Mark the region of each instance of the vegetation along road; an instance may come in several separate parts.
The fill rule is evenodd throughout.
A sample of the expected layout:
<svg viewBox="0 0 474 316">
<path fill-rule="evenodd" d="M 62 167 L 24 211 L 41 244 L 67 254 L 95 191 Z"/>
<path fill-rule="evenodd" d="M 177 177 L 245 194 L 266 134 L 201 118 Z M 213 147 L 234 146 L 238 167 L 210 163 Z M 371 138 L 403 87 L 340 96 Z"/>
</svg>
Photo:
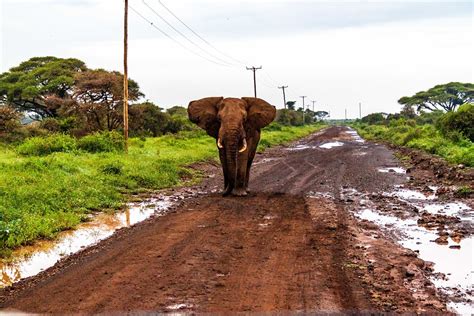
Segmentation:
<svg viewBox="0 0 474 316">
<path fill-rule="evenodd" d="M 410 163 L 409 176 L 402 171 L 393 151 L 380 144 L 364 142 L 351 128 L 333 126 L 313 134 L 288 147 L 276 147 L 257 155 L 248 198 L 223 197 L 216 191 L 221 189 L 222 182 L 219 166 L 212 163 L 199 163 L 194 167 L 209 176 L 194 187 L 175 190 L 173 194 L 193 193 L 161 217 L 155 217 L 129 228 L 120 230 L 107 240 L 62 260 L 54 267 L 0 291 L 0 305 L 4 311 L 16 310 L 41 313 L 87 313 L 139 311 L 229 312 L 246 311 L 258 312 L 287 311 L 321 312 L 380 311 L 446 313 L 448 303 L 463 304 L 464 297 L 451 298 L 436 285 L 435 273 L 438 266 L 422 259 L 424 248 L 432 244 L 442 247 L 453 255 L 460 250 L 421 239 L 411 247 L 401 243 L 396 223 L 415 223 L 404 228 L 406 235 L 412 228 L 423 233 L 424 226 L 437 225 L 433 232 L 447 238 L 446 232 L 459 241 L 470 237 L 472 229 L 447 215 L 420 212 L 427 206 L 419 203 L 434 203 L 444 193 L 444 200 L 473 207 L 472 199 L 454 197 L 440 179 L 420 161 L 411 160 L 407 152 L 405 162 Z M 379 221 L 397 217 L 397 222 L 384 226 Z M 466 173 L 461 181 L 470 181 Z"/>
</svg>

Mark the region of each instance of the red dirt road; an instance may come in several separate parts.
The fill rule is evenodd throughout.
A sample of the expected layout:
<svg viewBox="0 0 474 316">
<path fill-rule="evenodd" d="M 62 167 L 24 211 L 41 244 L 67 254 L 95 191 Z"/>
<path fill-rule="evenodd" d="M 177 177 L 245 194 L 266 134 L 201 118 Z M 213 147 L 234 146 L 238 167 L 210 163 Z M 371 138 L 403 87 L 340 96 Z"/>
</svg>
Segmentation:
<svg viewBox="0 0 474 316">
<path fill-rule="evenodd" d="M 445 307 L 428 278 L 429 266 L 414 254 L 383 238 L 372 225 L 355 220 L 340 197 L 344 187 L 352 187 L 365 192 L 376 192 L 405 181 L 405 177 L 377 172 L 377 167 L 395 164 L 392 152 L 381 145 L 359 143 L 351 139 L 344 127 L 330 127 L 299 142 L 303 147 L 271 149 L 257 159 L 252 171 L 250 196 L 244 198 L 222 197 L 215 192 L 187 199 L 173 211 L 116 233 L 109 239 L 70 257 L 35 277 L 30 278 L 0 292 L 0 306 L 3 310 L 42 313 L 94 313 L 183 311 L 188 312 L 365 312 L 380 311 L 446 313 Z M 192 189 L 198 191 L 208 191 L 221 186 L 220 172 L 217 167 L 207 167 L 207 172 L 215 175 Z M 335 140 L 343 142 L 343 146 L 326 149 L 317 146 Z M 411 269 L 407 280 L 407 266 Z"/>
</svg>

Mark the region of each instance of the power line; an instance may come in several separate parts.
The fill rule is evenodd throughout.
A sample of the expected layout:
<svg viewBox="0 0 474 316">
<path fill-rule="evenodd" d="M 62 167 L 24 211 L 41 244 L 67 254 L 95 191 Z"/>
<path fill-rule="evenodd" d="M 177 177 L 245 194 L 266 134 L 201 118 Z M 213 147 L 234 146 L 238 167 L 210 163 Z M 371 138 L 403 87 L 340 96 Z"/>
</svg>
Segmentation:
<svg viewBox="0 0 474 316">
<path fill-rule="evenodd" d="M 239 64 L 244 65 L 246 64 L 220 50 L 213 45 L 208 41 L 201 36 L 196 32 L 181 19 L 172 11 L 164 4 L 159 0 L 157 0 L 160 4 L 163 7 L 175 18 L 190 31 L 197 37 L 209 46 L 219 53 L 234 61 L 238 63 Z"/>
<path fill-rule="evenodd" d="M 207 57 L 196 52 L 184 45 L 180 42 L 162 30 L 158 27 L 151 21 L 144 16 L 132 6 L 130 5 L 129 4 L 129 8 L 136 14 L 157 30 L 163 35 L 177 44 L 189 52 L 206 60 L 212 63 L 222 66 L 227 66 L 227 65 L 217 62 Z"/>
<path fill-rule="evenodd" d="M 224 63 L 229 66 L 232 65 L 232 64 L 220 58 L 209 52 L 193 41 L 179 30 L 176 28 L 162 16 L 147 3 L 143 0 L 142 0 L 143 4 L 148 7 L 150 11 L 151 11 L 159 18 L 178 34 L 180 35 L 190 43 L 199 49 L 206 54 L 207 54 L 212 57 L 219 61 Z"/>
</svg>

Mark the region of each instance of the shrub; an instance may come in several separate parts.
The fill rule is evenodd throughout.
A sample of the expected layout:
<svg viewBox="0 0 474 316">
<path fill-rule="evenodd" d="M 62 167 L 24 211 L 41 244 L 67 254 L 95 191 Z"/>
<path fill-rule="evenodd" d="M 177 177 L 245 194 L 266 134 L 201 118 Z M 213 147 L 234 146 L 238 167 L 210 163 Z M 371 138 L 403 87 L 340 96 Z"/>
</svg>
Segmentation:
<svg viewBox="0 0 474 316">
<path fill-rule="evenodd" d="M 30 156 L 39 156 L 46 155 L 50 154 L 54 152 L 70 152 L 76 150 L 76 143 L 75 139 L 68 135 L 62 134 L 53 134 L 48 136 L 42 137 L 33 137 L 26 140 L 16 148 L 21 155 Z"/>
<path fill-rule="evenodd" d="M 444 135 L 448 137 L 457 137 L 453 131 L 461 132 L 465 137 L 474 142 L 474 104 L 467 103 L 459 107 L 456 112 L 450 112 L 446 113 L 440 117 L 437 123 L 437 126 Z"/>
<path fill-rule="evenodd" d="M 12 107 L 6 106 L 0 106 L 0 133 L 3 132 L 10 132 L 14 130 L 20 126 L 20 119 L 22 115 L 14 109 Z"/>
<path fill-rule="evenodd" d="M 381 124 L 385 123 L 385 119 L 383 114 L 381 113 L 373 113 L 366 116 L 361 119 L 361 122 L 369 124 Z"/>
<path fill-rule="evenodd" d="M 105 164 L 101 167 L 101 172 L 105 174 L 112 175 L 117 175 L 122 174 L 123 167 L 123 163 L 119 161 L 112 161 Z"/>
<path fill-rule="evenodd" d="M 89 152 L 93 153 L 102 152 L 118 152 L 124 150 L 124 139 L 122 135 L 115 131 L 106 131 L 104 132 L 100 132 L 90 135 L 84 137 L 80 139 L 77 144 L 78 149 Z"/>
<path fill-rule="evenodd" d="M 41 128 L 45 129 L 51 132 L 55 132 L 56 133 L 60 131 L 60 125 L 57 119 L 53 118 L 46 118 L 42 120 L 40 124 Z"/>
</svg>

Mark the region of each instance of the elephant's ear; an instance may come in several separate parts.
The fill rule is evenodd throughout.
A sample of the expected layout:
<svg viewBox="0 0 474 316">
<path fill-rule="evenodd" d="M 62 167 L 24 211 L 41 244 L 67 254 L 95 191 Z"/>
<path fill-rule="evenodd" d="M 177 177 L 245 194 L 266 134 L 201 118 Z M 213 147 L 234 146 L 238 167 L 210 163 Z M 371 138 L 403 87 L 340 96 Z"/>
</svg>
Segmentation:
<svg viewBox="0 0 474 316">
<path fill-rule="evenodd" d="M 259 98 L 247 97 L 242 98 L 247 104 L 247 121 L 249 124 L 251 126 L 259 129 L 264 127 L 271 123 L 275 118 L 276 114 L 276 110 L 274 106 L 271 105 L 267 102 Z"/>
<path fill-rule="evenodd" d="M 218 109 L 218 105 L 223 99 L 223 97 L 210 97 L 197 100 L 191 101 L 188 106 L 188 114 L 190 121 L 196 124 L 207 132 L 211 137 L 217 138 L 219 129 L 219 122 L 217 118 Z"/>
</svg>

